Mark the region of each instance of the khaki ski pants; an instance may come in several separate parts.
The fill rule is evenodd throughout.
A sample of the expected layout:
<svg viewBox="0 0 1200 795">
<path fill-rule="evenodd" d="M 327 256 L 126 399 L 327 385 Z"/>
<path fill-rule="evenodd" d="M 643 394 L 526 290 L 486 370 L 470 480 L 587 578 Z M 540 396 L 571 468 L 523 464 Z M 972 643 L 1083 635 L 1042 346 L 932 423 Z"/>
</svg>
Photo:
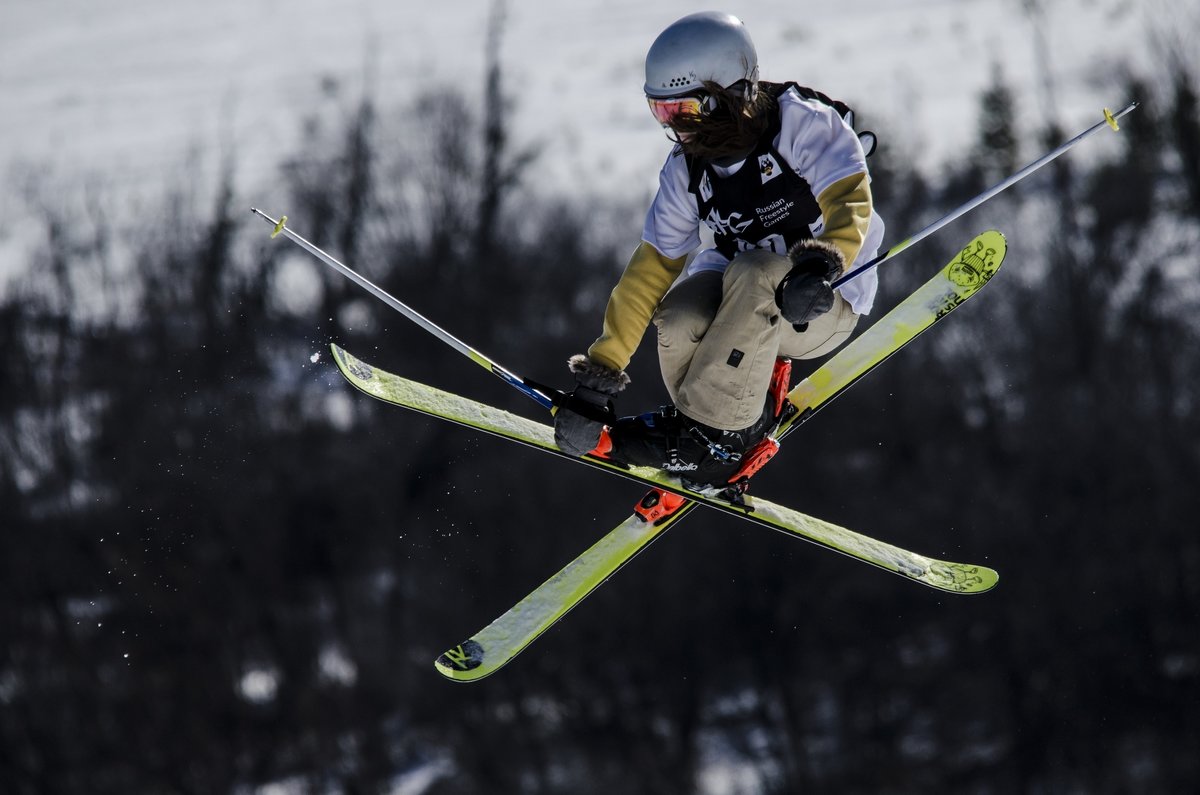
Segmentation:
<svg viewBox="0 0 1200 795">
<path fill-rule="evenodd" d="M 790 259 L 761 249 L 736 255 L 723 274 L 704 270 L 679 280 L 665 296 L 653 318 L 657 327 L 660 367 L 671 399 L 683 414 L 704 424 L 723 430 L 739 431 L 753 425 L 761 416 L 776 358 L 812 359 L 833 351 L 848 339 L 859 318 L 837 292 L 833 309 L 810 324 L 804 332 L 798 332 L 782 318 L 775 302 L 775 288 L 792 267 Z"/>
</svg>

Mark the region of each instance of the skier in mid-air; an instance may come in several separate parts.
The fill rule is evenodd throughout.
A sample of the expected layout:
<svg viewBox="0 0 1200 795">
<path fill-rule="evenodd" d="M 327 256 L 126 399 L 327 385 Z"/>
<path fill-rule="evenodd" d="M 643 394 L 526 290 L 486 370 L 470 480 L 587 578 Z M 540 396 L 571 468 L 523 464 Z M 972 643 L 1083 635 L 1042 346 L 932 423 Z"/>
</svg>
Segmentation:
<svg viewBox="0 0 1200 795">
<path fill-rule="evenodd" d="M 740 469 L 742 457 L 773 428 L 779 408 L 770 391 L 777 358 L 810 359 L 830 353 L 847 340 L 861 315 L 870 311 L 878 283 L 874 269 L 834 290 L 830 282 L 876 253 L 884 235 L 884 223 L 874 211 L 863 144 L 845 117 L 849 109 L 808 88 L 759 80 L 757 52 L 741 20 L 728 14 L 704 11 L 675 21 L 660 34 L 647 52 L 645 92 L 652 113 L 675 143 L 660 173 L 659 188 L 648 212 L 640 242 L 608 301 L 601 336 L 583 353 L 568 361 L 575 378 L 574 401 L 608 408 L 630 380 L 624 371 L 651 320 L 657 327 L 659 362 L 671 403 L 656 412 L 620 419 L 608 427 L 591 413 L 560 409 L 555 416 L 555 440 L 560 449 L 575 455 L 595 454 L 628 465 L 651 466 L 677 473 L 691 486 L 721 488 Z M 712 229 L 714 246 L 687 257 L 701 247 L 700 223 Z"/>
<path fill-rule="evenodd" d="M 999 573 L 985 566 L 937 560 L 763 500 L 743 500 L 750 477 L 777 450 L 778 442 L 885 360 L 972 297 L 997 274 L 1008 249 L 1003 233 L 991 229 L 975 236 L 947 264 L 788 392 L 776 357 L 810 359 L 834 353 L 874 303 L 876 268 L 1056 158 L 1137 108 L 1135 101 L 1084 131 L 875 257 L 885 231 L 873 209 L 866 160 L 874 142 L 868 134 L 855 135 L 848 107 L 809 88 L 759 81 L 756 52 L 740 21 L 726 14 L 704 13 L 682 18 L 663 31 L 647 53 L 645 90 L 651 109 L 676 142 L 660 173 L 660 187 L 645 221 L 641 242 L 609 299 L 602 336 L 583 354 L 569 360 L 578 385 L 569 395 L 517 375 L 446 331 L 296 233 L 256 207 L 252 211 L 304 249 L 546 409 L 555 408 L 554 446 L 544 424 L 386 372 L 333 345 L 336 364 L 348 381 L 373 397 L 552 453 L 579 455 L 588 465 L 610 471 L 622 465 L 651 466 L 681 475 L 678 482 L 657 472 L 629 471 L 624 474 L 651 487 L 631 516 L 488 626 L 436 658 L 438 672 L 455 681 L 476 681 L 497 671 L 691 509 L 702 503 L 950 593 L 980 593 L 995 587 Z M 652 318 L 657 325 L 660 362 L 672 404 L 652 414 L 616 419 L 611 403 L 629 381 L 624 370 Z M 714 245 L 690 257 L 700 246 L 701 220 L 714 232 Z"/>
</svg>

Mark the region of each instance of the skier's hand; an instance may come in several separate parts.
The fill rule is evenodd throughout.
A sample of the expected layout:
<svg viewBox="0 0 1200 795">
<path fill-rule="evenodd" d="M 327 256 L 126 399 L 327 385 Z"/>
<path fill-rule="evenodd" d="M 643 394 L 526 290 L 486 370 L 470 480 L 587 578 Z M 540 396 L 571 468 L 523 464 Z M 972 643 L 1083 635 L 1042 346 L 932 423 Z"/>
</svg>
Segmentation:
<svg viewBox="0 0 1200 795">
<path fill-rule="evenodd" d="M 570 394 L 572 400 L 581 402 L 597 411 L 588 414 L 604 412 L 612 415 L 615 396 L 630 382 L 625 372 L 611 369 L 591 360 L 586 356 L 581 354 L 572 357 L 567 364 L 577 380 L 576 387 Z M 594 450 L 599 442 L 604 423 L 596 419 L 572 410 L 569 404 L 559 408 L 554 417 L 555 442 L 559 449 L 571 455 L 582 456 Z"/>
<path fill-rule="evenodd" d="M 842 272 L 844 260 L 835 246 L 815 240 L 804 240 L 793 247 L 789 254 L 794 266 L 776 288 L 776 302 L 784 319 L 800 331 L 804 330 L 809 323 L 832 309 L 834 302 L 833 290 L 831 284 Z"/>
</svg>

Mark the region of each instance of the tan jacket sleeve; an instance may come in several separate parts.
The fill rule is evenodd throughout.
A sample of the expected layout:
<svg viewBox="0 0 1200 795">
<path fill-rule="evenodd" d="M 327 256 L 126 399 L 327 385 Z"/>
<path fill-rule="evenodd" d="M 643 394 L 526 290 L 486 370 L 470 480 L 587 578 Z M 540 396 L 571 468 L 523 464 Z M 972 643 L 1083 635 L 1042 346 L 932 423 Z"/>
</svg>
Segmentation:
<svg viewBox="0 0 1200 795">
<path fill-rule="evenodd" d="M 656 308 L 671 285 L 682 271 L 687 257 L 668 259 L 644 240 L 635 250 L 624 272 L 611 293 L 605 313 L 602 334 L 589 348 L 588 356 L 593 361 L 616 370 L 624 370 L 638 346 Z"/>
<path fill-rule="evenodd" d="M 845 267 L 849 268 L 857 257 L 865 240 L 872 212 L 872 200 L 868 174 L 862 173 L 845 177 L 827 188 L 816 198 L 824 219 L 824 228 L 820 238 L 836 246 L 842 253 L 845 259 Z"/>
</svg>

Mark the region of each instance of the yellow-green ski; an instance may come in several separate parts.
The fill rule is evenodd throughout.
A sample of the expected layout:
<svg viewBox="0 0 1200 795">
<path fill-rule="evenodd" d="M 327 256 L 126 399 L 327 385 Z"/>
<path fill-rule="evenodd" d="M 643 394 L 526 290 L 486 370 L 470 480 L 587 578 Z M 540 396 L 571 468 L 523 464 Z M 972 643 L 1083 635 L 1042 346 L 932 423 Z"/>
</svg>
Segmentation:
<svg viewBox="0 0 1200 795">
<path fill-rule="evenodd" d="M 688 502 L 653 525 L 633 515 L 483 630 L 437 658 L 436 670 L 454 681 L 471 681 L 484 677 L 505 664 L 650 543 L 702 503 L 817 544 L 916 581 L 952 593 L 979 593 L 993 588 L 999 577 L 991 568 L 935 560 L 757 498 L 740 505 L 685 489 L 677 478 L 651 468 L 624 469 L 605 460 L 568 456 L 556 448 L 550 426 L 380 370 L 333 346 L 334 358 L 343 375 L 359 389 L 381 400 L 516 441 L 686 497 Z M 975 294 L 998 271 L 1006 251 L 1003 235 L 992 230 L 977 237 L 940 272 L 792 389 L 787 396 L 793 407 L 777 431 L 777 437 L 785 435 L 945 315 Z"/>
</svg>

